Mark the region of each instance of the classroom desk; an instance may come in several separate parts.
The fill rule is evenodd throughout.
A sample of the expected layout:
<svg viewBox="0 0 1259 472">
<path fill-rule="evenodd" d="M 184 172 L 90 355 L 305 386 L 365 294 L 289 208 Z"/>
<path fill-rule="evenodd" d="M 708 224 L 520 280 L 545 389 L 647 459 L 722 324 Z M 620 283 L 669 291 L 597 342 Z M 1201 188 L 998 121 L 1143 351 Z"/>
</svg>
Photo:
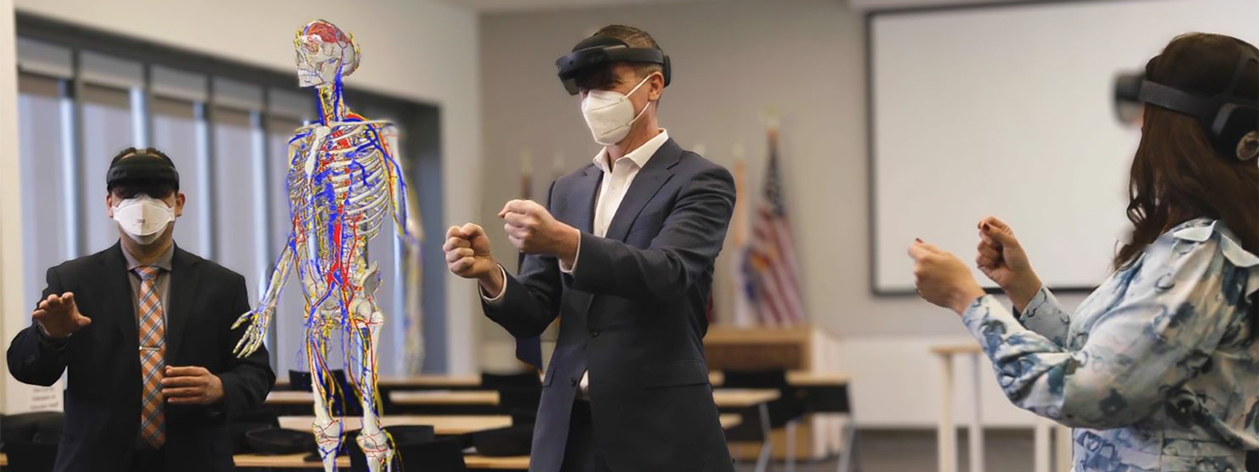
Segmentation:
<svg viewBox="0 0 1259 472">
<path fill-rule="evenodd" d="M 955 429 L 952 412 L 953 406 L 953 356 L 967 356 L 972 363 L 973 371 L 972 415 L 968 429 L 969 439 L 970 472 L 984 472 L 984 449 L 981 422 L 980 375 L 982 375 L 979 357 L 982 352 L 979 345 L 972 343 L 951 345 L 936 345 L 931 348 L 932 353 L 939 357 L 942 371 L 941 394 L 941 407 L 937 433 L 938 472 L 955 472 L 957 467 Z"/>
<path fill-rule="evenodd" d="M 501 428 L 511 426 L 512 421 L 510 416 L 492 416 L 470 415 L 461 416 L 443 415 L 387 415 L 380 417 L 382 426 L 411 425 L 433 425 L 435 435 L 460 435 L 485 430 Z M 311 431 L 315 416 L 281 416 L 279 420 L 281 428 L 303 431 Z M 343 422 L 343 430 L 347 431 L 361 428 L 361 417 L 344 417 Z"/>
<path fill-rule="evenodd" d="M 305 454 L 274 455 L 243 454 L 234 456 L 236 467 L 293 468 L 318 468 L 318 463 L 304 461 Z M 529 466 L 529 456 L 490 457 L 471 454 L 465 456 L 465 463 L 470 470 L 527 470 Z M 451 418 L 459 418 L 446 416 L 430 417 L 415 416 L 413 417 L 385 417 L 385 424 L 434 424 L 446 421 Z M 280 417 L 281 427 L 293 429 L 307 429 L 314 417 Z M 722 414 L 720 420 L 725 430 L 740 425 L 743 419 L 736 414 Z M 338 467 L 348 468 L 350 464 L 348 457 L 338 457 Z M 489 426 L 488 421 L 477 425 L 470 421 L 468 426 L 463 429 L 488 429 L 476 426 Z M 345 428 L 357 427 L 357 422 L 352 426 L 348 420 Z M 479 417 L 482 419 L 495 417 Z M 0 462 L 4 458 L 0 454 Z M 422 422 L 417 423 L 411 420 Z"/>
<path fill-rule="evenodd" d="M 938 450 L 938 471 L 943 472 L 956 472 L 957 466 L 955 428 L 953 417 L 953 357 L 967 357 L 972 367 L 972 413 L 968 424 L 970 468 L 971 472 L 984 472 L 984 446 L 982 434 L 981 401 L 981 377 L 992 370 L 982 365 L 983 352 L 977 343 L 970 343 L 936 345 L 931 348 L 931 353 L 939 357 L 941 364 L 941 407 L 937 434 Z M 1064 427 L 1056 427 L 1052 421 L 1037 416 L 1034 426 L 1034 454 L 1033 463 L 1035 472 L 1050 472 L 1050 436 L 1056 428 L 1060 445 L 1057 455 L 1058 464 L 1070 464 L 1070 430 Z"/>
<path fill-rule="evenodd" d="M 841 374 L 804 371 L 788 371 L 786 374 L 788 384 L 792 386 L 801 387 L 833 387 L 846 386 L 850 380 L 848 376 Z M 719 388 L 724 382 L 724 373 L 721 371 L 713 371 L 709 373 L 710 382 L 715 388 Z"/>
<path fill-rule="evenodd" d="M 460 376 L 438 375 L 416 375 L 412 376 L 378 376 L 377 385 L 381 388 L 404 389 L 473 389 L 481 386 L 481 380 L 479 376 L 473 375 Z M 288 379 L 277 379 L 275 386 L 281 389 L 287 389 L 289 385 Z"/>
<path fill-rule="evenodd" d="M 381 416 L 382 426 L 411 425 L 434 425 L 435 435 L 459 435 L 479 431 L 506 427 L 511 425 L 511 418 L 507 416 L 441 416 L 399 415 L 399 416 Z M 315 416 L 284 416 L 279 418 L 280 428 L 304 431 L 310 429 Z M 723 428 L 729 429 L 742 424 L 742 417 L 737 414 L 721 414 L 720 419 Z M 343 418 L 344 430 L 360 429 L 361 425 L 359 418 Z"/>
<path fill-rule="evenodd" d="M 459 376 L 437 375 L 415 375 L 413 376 L 382 376 L 378 378 L 378 386 L 385 389 L 410 390 L 452 389 L 462 390 L 482 388 L 479 376 L 473 375 Z M 846 376 L 839 374 L 811 372 L 807 371 L 790 371 L 786 373 L 789 385 L 804 387 L 811 386 L 835 386 L 846 385 L 850 379 Z M 724 374 L 720 371 L 712 371 L 709 375 L 712 385 L 719 386 L 724 382 Z M 275 385 L 282 390 L 288 388 L 289 384 L 288 379 L 278 379 Z"/>
<path fill-rule="evenodd" d="M 439 434 L 463 434 L 458 431 L 469 430 L 489 429 L 510 425 L 510 417 L 457 417 L 443 416 L 433 417 L 416 416 L 412 417 L 382 417 L 384 424 L 427 424 L 434 425 Z M 319 463 L 305 461 L 305 453 L 281 455 L 239 454 L 233 457 L 236 467 L 279 468 L 319 468 Z M 480 470 L 527 470 L 529 466 L 529 456 L 490 457 L 474 455 L 465 455 L 465 463 L 469 469 Z M 303 430 L 310 427 L 313 417 L 281 417 L 281 427 Z M 723 414 L 719 419 L 726 430 L 741 424 L 742 418 L 735 414 Z M 348 469 L 350 465 L 348 457 L 339 457 L 337 461 L 338 467 Z M 7 466 L 7 456 L 0 452 L 0 466 Z M 357 423 L 353 424 L 347 419 L 345 428 L 358 427 Z M 499 426 L 499 418 L 505 418 L 505 424 Z M 458 419 L 463 426 L 455 424 L 454 419 Z"/>
<path fill-rule="evenodd" d="M 236 467 L 276 468 L 287 469 L 322 469 L 320 462 L 310 462 L 303 460 L 307 454 L 299 453 L 297 454 L 275 455 L 243 454 L 232 456 Z M 468 469 L 477 470 L 527 470 L 529 466 L 529 456 L 489 457 L 472 454 L 463 456 Z M 350 466 L 350 460 L 348 456 L 337 457 L 337 467 L 348 470 Z"/>
<path fill-rule="evenodd" d="M 235 467 L 298 469 L 322 469 L 319 462 L 308 462 L 303 459 L 309 454 L 300 453 L 281 455 L 243 454 L 233 455 Z M 477 455 L 465 455 L 465 463 L 469 469 L 478 470 L 527 470 L 529 466 L 529 456 L 490 457 Z M 350 469 L 350 460 L 347 456 L 338 457 L 337 464 L 339 468 Z M 7 466 L 7 456 L 0 452 L 0 466 Z"/>
<path fill-rule="evenodd" d="M 454 391 L 432 390 L 422 390 L 418 391 L 397 391 L 389 392 L 391 401 L 396 405 L 409 406 L 425 406 L 429 407 L 442 406 L 498 406 L 500 401 L 498 392 L 490 390 L 470 390 Z"/>
<path fill-rule="evenodd" d="M 840 426 L 845 442 L 840 459 L 840 472 L 846 472 L 851 469 L 852 451 L 855 445 L 855 426 L 848 396 L 849 377 L 843 374 L 805 371 L 787 371 L 786 376 L 787 384 L 798 390 L 797 394 L 804 395 L 811 408 L 817 408 L 811 413 L 842 413 L 850 415 L 846 426 Z M 787 470 L 793 470 L 795 459 L 795 442 L 797 422 L 793 421 L 786 425 Z M 710 383 L 719 389 L 724 383 L 724 372 L 714 370 L 710 375 Z"/>
<path fill-rule="evenodd" d="M 757 472 L 765 472 L 768 468 L 769 461 L 772 450 L 772 445 L 770 441 L 770 426 L 768 408 L 768 403 L 780 398 L 780 391 L 772 389 L 715 389 L 713 393 L 715 402 L 719 409 L 744 409 L 756 406 L 760 422 L 762 436 L 762 444 L 755 470 Z"/>
<path fill-rule="evenodd" d="M 764 440 L 758 458 L 756 472 L 762 472 L 767 470 L 772 449 L 768 414 L 768 403 L 779 398 L 780 391 L 772 389 L 715 389 L 713 393 L 714 401 L 718 409 L 733 410 L 757 407 Z M 493 406 L 499 403 L 498 393 L 494 391 L 472 390 L 470 391 L 438 391 L 390 392 L 390 398 L 393 403 L 400 406 L 465 406 L 471 404 L 477 406 Z M 313 403 L 313 396 L 310 392 L 300 391 L 273 391 L 267 396 L 266 403 L 272 405 L 309 405 Z"/>
<path fill-rule="evenodd" d="M 484 406 L 497 406 L 499 401 L 498 391 L 469 390 L 467 391 L 436 391 L 390 392 L 390 398 L 394 404 L 409 406 L 456 406 L 461 405 Z M 714 390 L 714 400 L 718 407 L 724 409 L 734 409 L 750 407 L 777 399 L 780 392 L 772 389 L 723 389 L 719 388 Z M 305 391 L 272 391 L 264 402 L 270 405 L 309 405 L 313 403 L 313 394 Z"/>
<path fill-rule="evenodd" d="M 724 389 L 718 388 L 713 390 L 714 401 L 718 408 L 723 409 L 738 409 L 764 405 L 779 398 L 780 394 L 779 390 L 769 389 Z"/>
</svg>

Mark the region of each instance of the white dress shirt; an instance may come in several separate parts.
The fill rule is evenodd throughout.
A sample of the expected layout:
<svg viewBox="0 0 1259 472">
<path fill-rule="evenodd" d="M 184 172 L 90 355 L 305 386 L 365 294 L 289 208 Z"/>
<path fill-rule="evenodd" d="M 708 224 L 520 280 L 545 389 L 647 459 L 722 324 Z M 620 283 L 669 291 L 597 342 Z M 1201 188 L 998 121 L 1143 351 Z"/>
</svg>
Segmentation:
<svg viewBox="0 0 1259 472">
<path fill-rule="evenodd" d="M 609 226 L 630 186 L 638 173 L 669 138 L 667 130 L 661 129 L 660 133 L 637 148 L 616 160 L 609 170 L 607 148 L 602 149 L 593 159 L 593 164 L 602 171 L 603 175 L 597 194 L 592 230 L 596 237 L 605 237 Z M 562 272 L 571 274 L 579 261 L 581 248 L 579 239 L 575 258 L 571 267 L 560 262 L 559 267 Z M 582 398 L 588 398 L 589 372 L 583 374 L 580 384 L 580 394 Z M 490 298 L 482 291 L 483 300 L 492 305 L 501 302 L 506 289 L 506 284 L 497 296 Z M 500 266 L 504 279 L 506 278 L 505 270 Z"/>
</svg>

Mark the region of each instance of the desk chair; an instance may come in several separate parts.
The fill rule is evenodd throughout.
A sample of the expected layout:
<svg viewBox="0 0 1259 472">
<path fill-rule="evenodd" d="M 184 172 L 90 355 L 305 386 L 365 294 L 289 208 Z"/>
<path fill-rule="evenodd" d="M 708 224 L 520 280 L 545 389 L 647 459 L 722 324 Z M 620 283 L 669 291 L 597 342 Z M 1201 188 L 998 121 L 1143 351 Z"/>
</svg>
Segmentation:
<svg viewBox="0 0 1259 472">
<path fill-rule="evenodd" d="M 475 448 L 477 454 L 489 457 L 516 456 L 525 456 L 531 453 L 533 429 L 533 424 L 514 424 L 508 427 L 481 431 L 468 434 L 464 440 L 464 444 Z"/>
<path fill-rule="evenodd" d="M 64 414 L 60 412 L 33 412 L 13 415 L 6 415 L 0 423 L 0 450 L 8 455 L 9 465 L 3 470 L 15 472 L 42 472 L 51 471 L 55 463 L 58 445 L 64 424 Z"/>
<path fill-rule="evenodd" d="M 787 428 L 787 457 L 786 470 L 795 471 L 795 434 L 799 422 L 805 411 L 801 398 L 802 392 L 788 383 L 785 368 L 773 370 L 750 370 L 746 371 L 728 370 L 724 372 L 725 379 L 722 388 L 773 389 L 780 391 L 779 398 L 768 403 L 768 423 L 771 429 Z M 753 408 L 743 413 L 744 423 L 726 432 L 728 440 L 755 440 L 770 441 L 762 432 L 761 419 Z"/>
<path fill-rule="evenodd" d="M 532 442 L 533 431 L 541 398 L 541 384 L 532 386 L 502 386 L 498 388 L 499 398 L 498 413 L 512 416 L 512 426 L 466 434 L 460 437 L 461 447 L 474 447 L 478 454 L 486 456 L 510 456 L 529 455 Z"/>
<path fill-rule="evenodd" d="M 234 453 L 241 454 L 259 452 L 255 450 L 247 437 L 248 432 L 266 429 L 276 429 L 280 427 L 277 415 L 273 412 L 263 409 L 256 409 L 231 420 L 228 426 Z"/>
<path fill-rule="evenodd" d="M 504 414 L 510 415 L 514 425 L 535 424 L 541 398 L 541 386 L 535 387 L 503 387 L 498 389 L 499 397 L 499 410 Z"/>
<path fill-rule="evenodd" d="M 530 371 L 525 372 L 500 374 L 496 373 L 484 372 L 481 375 L 481 389 L 494 390 L 505 387 L 541 387 L 541 381 L 539 376 L 536 372 Z"/>
<path fill-rule="evenodd" d="M 31 412 L 4 416 L 0 423 L 0 448 L 10 442 L 28 443 L 32 442 L 57 444 L 59 441 L 64 424 L 64 412 Z"/>
<path fill-rule="evenodd" d="M 394 444 L 393 471 L 398 472 L 467 472 L 461 445 L 457 438 L 434 438 L 432 426 L 391 426 L 383 428 L 393 438 Z M 368 471 L 365 457 L 353 439 L 357 434 L 357 430 L 347 434 L 344 443 L 352 445 L 348 447 L 352 471 Z"/>
<path fill-rule="evenodd" d="M 362 404 L 356 400 L 355 391 L 348 381 L 344 370 L 336 369 L 331 372 L 336 390 L 332 396 L 331 410 L 335 416 L 362 416 Z M 304 371 L 289 370 L 290 389 L 297 391 L 312 391 L 312 373 Z M 389 401 L 387 395 L 381 395 L 382 411 L 392 405 L 384 403 Z"/>
<path fill-rule="evenodd" d="M 853 459 L 856 454 L 856 430 L 855 421 L 851 407 L 847 384 L 842 386 L 812 386 L 802 388 L 804 411 L 808 413 L 838 413 L 847 415 L 846 424 L 843 428 L 843 435 L 845 444 L 843 452 L 839 459 L 838 472 L 848 472 L 855 462 Z"/>
<path fill-rule="evenodd" d="M 8 458 L 8 467 L 4 468 L 8 472 L 47 472 L 52 471 L 55 464 L 58 447 L 57 442 L 22 442 L 14 441 L 5 443 L 4 450 Z"/>
</svg>

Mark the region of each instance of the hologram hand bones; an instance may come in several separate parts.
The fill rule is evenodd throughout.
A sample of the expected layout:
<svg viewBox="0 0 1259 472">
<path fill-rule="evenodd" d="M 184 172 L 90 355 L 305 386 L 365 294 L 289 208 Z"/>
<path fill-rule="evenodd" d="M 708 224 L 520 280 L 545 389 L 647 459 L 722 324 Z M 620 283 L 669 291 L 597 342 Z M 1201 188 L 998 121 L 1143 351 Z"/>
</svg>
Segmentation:
<svg viewBox="0 0 1259 472">
<path fill-rule="evenodd" d="M 349 381 L 363 409 L 362 428 L 357 440 L 373 472 L 390 463 L 393 453 L 388 436 L 380 429 L 376 366 L 376 342 L 384 317 L 377 305 L 374 293 L 381 282 L 377 264 L 368 260 L 367 244 L 385 223 L 385 212 L 391 210 L 398 239 L 412 251 L 418 251 L 418 242 L 408 230 L 407 194 L 402 172 L 395 158 L 398 134 L 389 122 L 367 120 L 346 108 L 342 94 L 342 78 L 357 69 L 360 52 L 352 37 L 325 20 L 315 20 L 298 31 L 295 41 L 299 81 L 303 87 L 315 87 L 321 109 L 320 121 L 299 128 L 289 143 L 290 164 L 287 179 L 292 230 L 257 308 L 241 316 L 233 327 L 248 323 L 247 331 L 234 350 L 238 356 L 248 356 L 261 344 L 292 263 L 296 268 L 305 295 L 306 355 L 312 374 L 315 420 L 313 427 L 326 472 L 335 470 L 335 461 L 342 434 L 341 422 L 330 412 L 337 390 L 327 364 L 329 339 L 334 329 L 341 329 L 346 340 L 345 358 Z"/>
</svg>

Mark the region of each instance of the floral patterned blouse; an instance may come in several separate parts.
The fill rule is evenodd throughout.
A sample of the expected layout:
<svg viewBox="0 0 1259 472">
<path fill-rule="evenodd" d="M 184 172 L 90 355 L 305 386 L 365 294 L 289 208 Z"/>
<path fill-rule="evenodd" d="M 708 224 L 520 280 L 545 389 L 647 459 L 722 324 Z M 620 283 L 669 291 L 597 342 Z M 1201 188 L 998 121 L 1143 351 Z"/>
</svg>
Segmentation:
<svg viewBox="0 0 1259 472">
<path fill-rule="evenodd" d="M 1073 428 L 1073 463 L 1075 472 L 1210 471 L 1244 472 L 1244 449 L 1259 449 L 1259 341 L 1251 311 L 1259 286 L 1259 257 L 1243 249 L 1223 222 L 1202 218 L 1183 223 L 1157 238 L 1135 261 L 1115 272 L 1071 314 L 1064 311 L 1051 293 L 1042 287 L 1021 314 L 1013 314 L 990 295 L 977 299 L 964 314 L 963 321 L 990 359 L 1004 393 L 1015 405 Z"/>
</svg>

